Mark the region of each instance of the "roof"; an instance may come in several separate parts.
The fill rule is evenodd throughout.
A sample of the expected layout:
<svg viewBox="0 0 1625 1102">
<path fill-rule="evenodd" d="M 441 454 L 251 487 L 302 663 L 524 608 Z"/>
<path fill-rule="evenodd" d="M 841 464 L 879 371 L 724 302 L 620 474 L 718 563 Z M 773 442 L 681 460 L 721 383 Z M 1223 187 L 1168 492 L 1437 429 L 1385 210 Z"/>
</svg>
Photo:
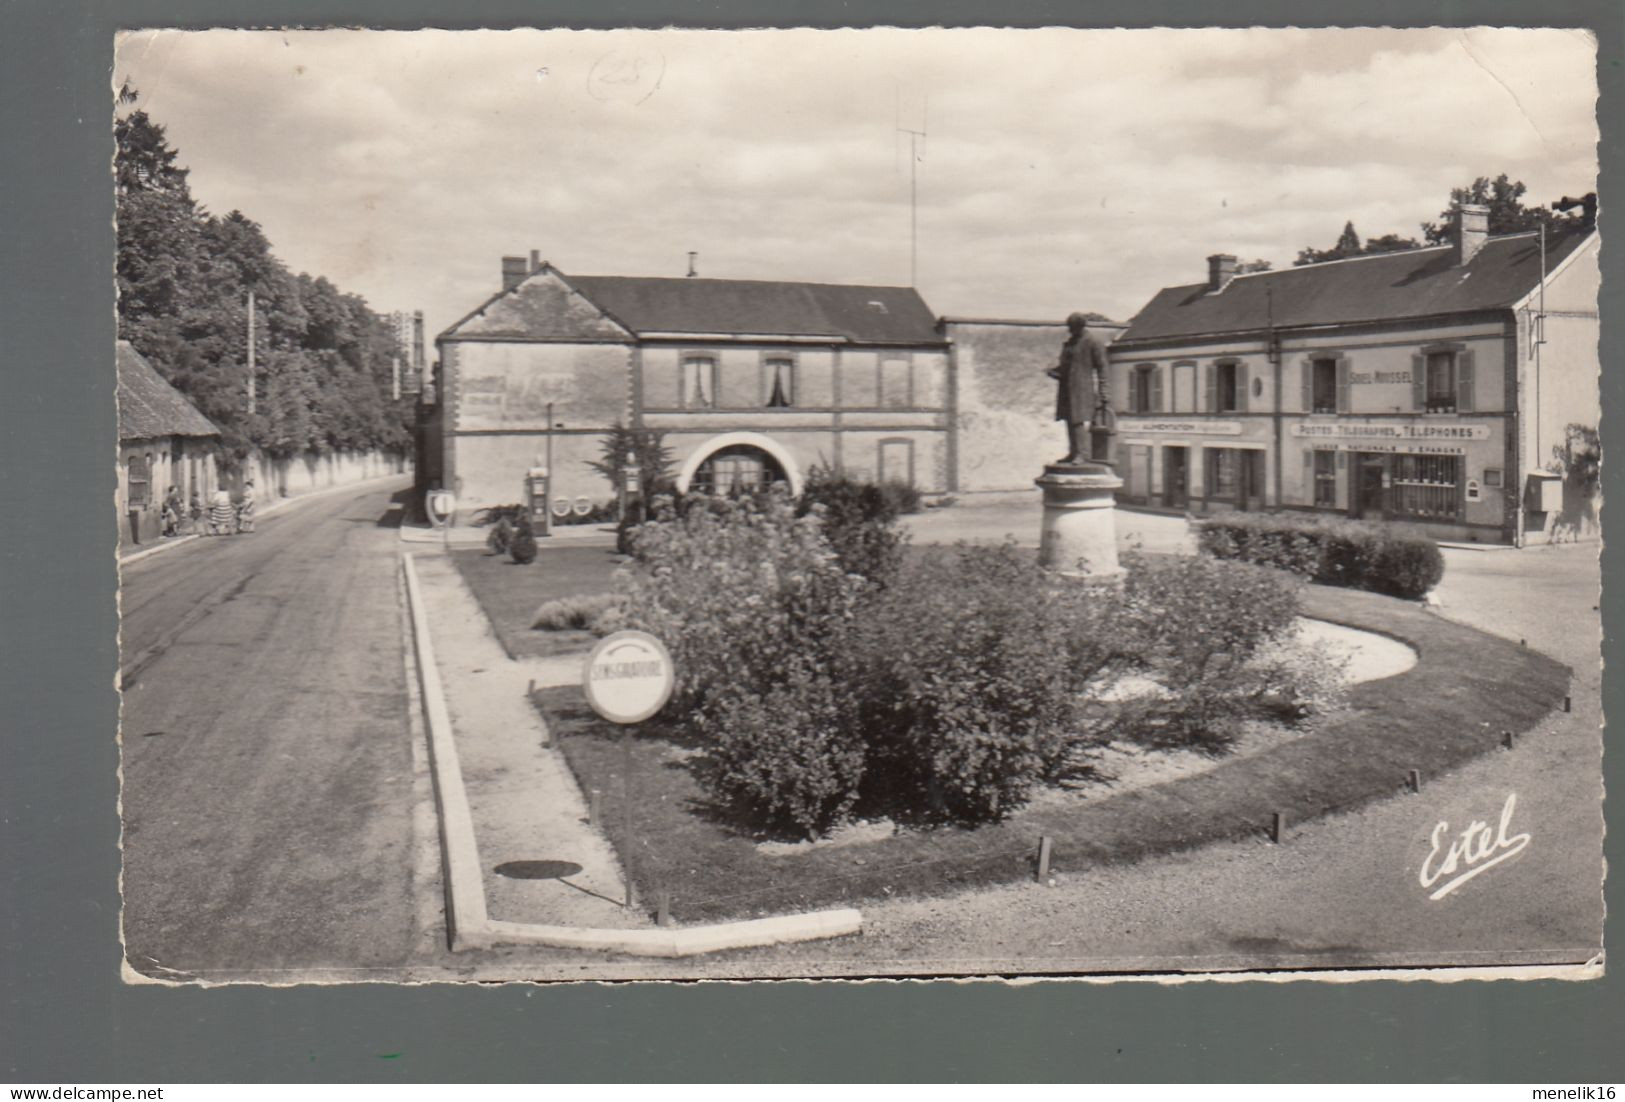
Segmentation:
<svg viewBox="0 0 1625 1102">
<path fill-rule="evenodd" d="M 220 430 L 210 421 L 182 394 L 162 378 L 147 360 L 127 341 L 120 340 L 116 349 L 118 419 L 120 440 L 160 438 L 170 436 L 217 436 Z"/>
<path fill-rule="evenodd" d="M 1235 276 L 1220 292 L 1209 293 L 1206 282 L 1161 290 L 1133 319 L 1116 344 L 1201 335 L 1342 324 L 1477 312 L 1511 306 L 1539 285 L 1541 269 L 1539 234 L 1524 233 L 1489 238 L 1468 265 L 1453 265 L 1454 246 L 1439 246 Z M 1548 274 L 1585 242 L 1590 230 L 1572 230 L 1547 236 L 1546 269 Z"/>
<path fill-rule="evenodd" d="M 565 279 L 585 297 L 639 336 L 674 334 L 831 337 L 867 344 L 943 344 L 934 316 L 914 288 L 719 279 L 565 275 Z"/>
</svg>

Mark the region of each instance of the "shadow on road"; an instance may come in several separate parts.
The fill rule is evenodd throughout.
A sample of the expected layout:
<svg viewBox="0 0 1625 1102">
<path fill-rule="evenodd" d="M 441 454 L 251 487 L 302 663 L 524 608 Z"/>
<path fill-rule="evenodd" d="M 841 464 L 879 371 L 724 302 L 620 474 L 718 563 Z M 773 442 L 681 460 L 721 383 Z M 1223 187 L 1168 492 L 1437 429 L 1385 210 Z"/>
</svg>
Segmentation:
<svg viewBox="0 0 1625 1102">
<path fill-rule="evenodd" d="M 409 487 L 398 491 L 391 495 L 389 505 L 375 523 L 378 528 L 399 529 L 411 511 L 413 493 Z"/>
</svg>

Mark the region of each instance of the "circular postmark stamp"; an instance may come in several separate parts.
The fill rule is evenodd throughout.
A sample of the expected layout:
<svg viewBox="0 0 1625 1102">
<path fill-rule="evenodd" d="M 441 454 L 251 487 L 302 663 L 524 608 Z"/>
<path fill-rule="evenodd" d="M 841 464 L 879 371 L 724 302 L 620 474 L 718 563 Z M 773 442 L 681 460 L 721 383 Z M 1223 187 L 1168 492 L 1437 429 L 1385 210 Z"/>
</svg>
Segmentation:
<svg viewBox="0 0 1625 1102">
<path fill-rule="evenodd" d="M 589 71 L 587 81 L 588 93 L 601 102 L 642 103 L 658 90 L 664 75 L 666 61 L 663 53 L 649 43 L 631 43 L 613 49 L 600 56 Z"/>
</svg>

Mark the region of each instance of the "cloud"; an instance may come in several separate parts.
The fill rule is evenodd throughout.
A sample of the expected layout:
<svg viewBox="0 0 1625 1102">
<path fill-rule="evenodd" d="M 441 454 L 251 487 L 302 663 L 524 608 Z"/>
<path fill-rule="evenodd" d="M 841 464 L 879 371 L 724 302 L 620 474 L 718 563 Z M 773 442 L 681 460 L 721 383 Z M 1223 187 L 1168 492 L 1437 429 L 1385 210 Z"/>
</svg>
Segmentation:
<svg viewBox="0 0 1625 1102">
<path fill-rule="evenodd" d="M 382 309 L 423 308 L 433 329 L 451 323 L 496 288 L 499 256 L 535 248 L 569 272 L 681 275 L 692 248 L 705 275 L 905 284 L 909 277 L 909 143 L 898 127 L 927 130 L 918 165 L 920 290 L 939 313 L 1059 318 L 1079 307 L 1129 317 L 1161 286 L 1202 279 L 1206 254 L 1220 250 L 1287 264 L 1304 245 L 1328 246 L 1349 218 L 1363 234 L 1410 233 L 1441 210 L 1451 187 L 1504 171 L 1527 182 L 1536 202 L 1595 187 L 1595 42 L 1572 30 L 898 31 L 145 32 L 120 38 L 115 78 L 131 77 L 191 169 L 194 194 L 212 210 L 240 209 L 259 222 L 289 265 L 325 275 Z"/>
</svg>

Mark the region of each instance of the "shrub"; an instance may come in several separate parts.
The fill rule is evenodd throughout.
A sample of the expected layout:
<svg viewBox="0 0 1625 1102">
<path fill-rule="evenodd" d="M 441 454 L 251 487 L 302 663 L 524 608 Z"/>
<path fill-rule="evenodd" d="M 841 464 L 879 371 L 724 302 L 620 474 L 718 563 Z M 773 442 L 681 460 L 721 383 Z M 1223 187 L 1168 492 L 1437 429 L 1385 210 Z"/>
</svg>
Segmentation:
<svg viewBox="0 0 1625 1102">
<path fill-rule="evenodd" d="M 777 682 L 760 693 L 726 688 L 698 715 L 697 726 L 707 737 L 707 753 L 696 770 L 699 778 L 713 796 L 731 807 L 737 816 L 771 833 L 817 837 L 845 819 L 857 801 L 866 758 L 850 701 L 828 671 L 805 659 L 794 661 Z"/>
<path fill-rule="evenodd" d="M 528 518 L 521 518 L 518 522 L 509 546 L 509 553 L 514 563 L 527 564 L 535 560 L 538 550 L 536 540 Z"/>
<path fill-rule="evenodd" d="M 1041 569 L 1031 555 L 1007 545 L 934 551 L 908 563 L 865 609 L 847 677 L 860 687 L 862 726 L 869 757 L 865 799 L 878 810 L 927 821 L 978 822 L 1000 819 L 1025 801 L 1036 783 L 1057 773 L 1080 739 L 1079 694 L 1119 658 L 1110 626 L 1119 600 L 1111 588 L 1094 589 L 1059 579 Z"/>
<path fill-rule="evenodd" d="M 1421 598 L 1442 579 L 1445 564 L 1434 540 L 1395 532 L 1383 526 L 1333 518 L 1251 514 L 1230 514 L 1201 521 L 1198 540 L 1202 551 L 1217 558 L 1234 559 L 1289 570 L 1320 583 L 1362 589 L 1408 599 Z"/>
<path fill-rule="evenodd" d="M 843 570 L 882 585 L 895 573 L 902 555 L 903 538 L 894 528 L 902 499 L 899 489 L 913 489 L 894 483 L 878 485 L 834 473 L 821 466 L 810 469 L 797 509 L 798 515 L 818 515 L 823 532 Z M 918 493 L 914 492 L 914 507 L 918 508 Z"/>
<path fill-rule="evenodd" d="M 894 515 L 912 514 L 920 512 L 922 507 L 922 496 L 920 490 L 911 484 L 897 480 L 888 480 L 879 484 L 881 493 L 893 510 Z"/>
<path fill-rule="evenodd" d="M 1153 557 L 1127 553 L 1120 615 L 1115 626 L 1121 646 L 1167 693 L 1139 698 L 1124 719 L 1126 729 L 1153 741 L 1203 745 L 1220 745 L 1234 734 L 1241 720 L 1255 713 L 1268 686 L 1257 658 L 1265 648 L 1284 642 L 1295 628 L 1298 609 L 1297 583 L 1289 575 L 1263 567 L 1205 557 Z"/>
<path fill-rule="evenodd" d="M 492 554 L 497 555 L 507 554 L 513 538 L 514 528 L 506 518 L 499 520 L 488 534 L 486 542 L 488 548 Z"/>
<path fill-rule="evenodd" d="M 622 576 L 628 624 L 657 634 L 671 651 L 678 675 L 674 701 L 684 709 L 699 708 L 724 685 L 763 695 L 796 655 L 827 655 L 840 644 L 864 583 L 842 571 L 813 517 L 796 517 L 789 495 L 781 488 L 757 497 L 737 500 L 687 494 L 681 510 L 672 498 L 658 501 L 656 519 L 632 530 L 633 553 L 640 565 Z"/>
<path fill-rule="evenodd" d="M 600 629 L 607 624 L 620 622 L 621 597 L 613 592 L 570 596 L 546 602 L 537 608 L 531 627 L 535 630 L 585 630 L 604 635 L 609 632 Z"/>
</svg>

